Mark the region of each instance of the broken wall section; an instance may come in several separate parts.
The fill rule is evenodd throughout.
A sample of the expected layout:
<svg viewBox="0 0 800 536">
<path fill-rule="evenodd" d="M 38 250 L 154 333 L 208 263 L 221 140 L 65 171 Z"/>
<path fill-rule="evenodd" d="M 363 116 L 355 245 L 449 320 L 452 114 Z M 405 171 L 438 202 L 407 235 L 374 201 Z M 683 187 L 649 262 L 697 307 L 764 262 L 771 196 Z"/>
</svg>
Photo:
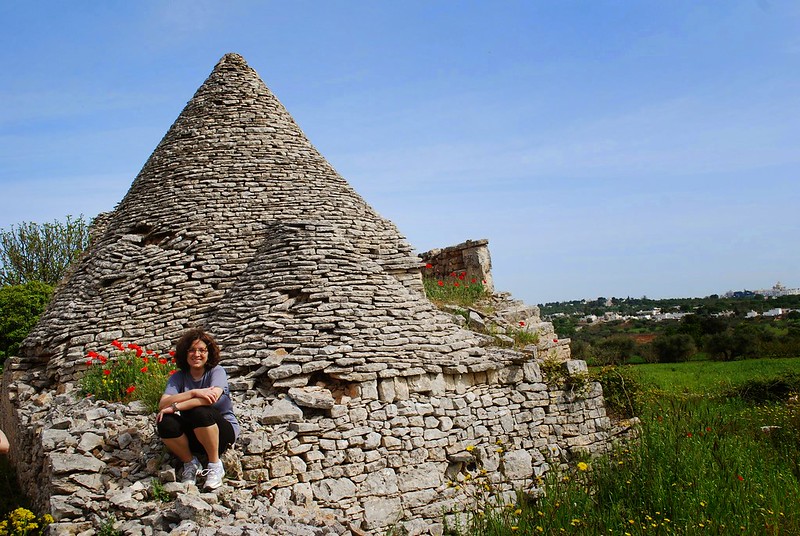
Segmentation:
<svg viewBox="0 0 800 536">
<path fill-rule="evenodd" d="M 430 273 L 438 276 L 445 277 L 449 274 L 466 272 L 467 280 L 475 279 L 482 282 L 489 293 L 494 293 L 494 285 L 491 270 L 491 259 L 486 238 L 477 240 L 468 240 L 460 244 L 443 248 L 433 249 L 420 255 L 424 264 L 431 264 Z"/>
</svg>

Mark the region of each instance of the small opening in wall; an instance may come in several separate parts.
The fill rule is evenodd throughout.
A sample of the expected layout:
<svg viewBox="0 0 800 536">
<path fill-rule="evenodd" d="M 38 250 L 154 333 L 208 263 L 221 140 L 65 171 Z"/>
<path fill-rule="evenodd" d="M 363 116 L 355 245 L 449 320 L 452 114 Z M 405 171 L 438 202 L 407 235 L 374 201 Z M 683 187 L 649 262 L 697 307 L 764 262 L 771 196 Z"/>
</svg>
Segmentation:
<svg viewBox="0 0 800 536">
<path fill-rule="evenodd" d="M 341 403 L 343 397 L 347 397 L 351 398 L 357 396 L 357 385 L 354 383 L 336 379 L 321 371 L 319 371 L 312 374 L 307 385 L 322 387 L 328 389 L 337 403 Z"/>
<path fill-rule="evenodd" d="M 124 280 L 126 278 L 122 277 L 110 277 L 108 278 L 104 278 L 100 280 L 100 286 L 103 288 L 107 288 L 115 284 Z"/>
</svg>

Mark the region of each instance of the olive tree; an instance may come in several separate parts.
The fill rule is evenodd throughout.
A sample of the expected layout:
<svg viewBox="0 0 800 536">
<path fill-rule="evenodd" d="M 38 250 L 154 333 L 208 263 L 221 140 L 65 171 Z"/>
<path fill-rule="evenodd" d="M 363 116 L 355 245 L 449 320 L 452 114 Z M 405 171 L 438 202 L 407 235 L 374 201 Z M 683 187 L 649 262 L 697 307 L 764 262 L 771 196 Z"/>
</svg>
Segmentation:
<svg viewBox="0 0 800 536">
<path fill-rule="evenodd" d="M 41 224 L 33 222 L 23 222 L 6 230 L 0 230 L 0 285 L 20 285 L 33 281 L 38 281 L 53 285 L 57 284 L 65 274 L 69 266 L 86 248 L 89 242 L 89 225 L 81 214 L 77 219 L 67 215 L 65 222 L 57 221 Z"/>
</svg>

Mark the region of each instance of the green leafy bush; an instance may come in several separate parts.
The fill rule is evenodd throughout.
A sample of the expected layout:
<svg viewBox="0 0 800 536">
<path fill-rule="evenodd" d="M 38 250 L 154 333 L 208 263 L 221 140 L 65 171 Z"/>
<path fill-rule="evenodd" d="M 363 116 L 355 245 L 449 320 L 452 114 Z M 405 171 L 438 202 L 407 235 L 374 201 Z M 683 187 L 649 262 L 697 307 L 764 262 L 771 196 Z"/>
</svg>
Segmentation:
<svg viewBox="0 0 800 536">
<path fill-rule="evenodd" d="M 597 364 L 604 365 L 619 365 L 628 361 L 636 352 L 636 343 L 632 338 L 624 335 L 615 335 L 600 341 L 593 345 L 595 354 L 593 359 Z"/>
<path fill-rule="evenodd" d="M 609 414 L 621 419 L 632 418 L 640 413 L 644 389 L 640 382 L 633 373 L 631 366 L 607 366 L 592 371 L 590 375 L 591 379 L 600 383 L 602 387 L 606 410 Z"/>
<path fill-rule="evenodd" d="M 657 361 L 663 363 L 672 363 L 686 361 L 697 352 L 693 338 L 689 335 L 684 333 L 678 333 L 676 334 L 662 334 L 656 337 L 652 342 L 652 348 Z"/>
<path fill-rule="evenodd" d="M 11 285 L 0 288 L 0 363 L 18 352 L 20 344 L 29 333 L 44 310 L 52 295 L 53 289 L 50 285 L 37 281 L 32 281 L 22 285 Z"/>
<path fill-rule="evenodd" d="M 80 382 L 79 395 L 84 396 L 94 396 L 95 398 L 115 402 L 121 401 L 142 400 L 150 410 L 157 411 L 160 398 L 164 391 L 168 377 L 176 371 L 174 358 L 163 357 L 159 353 L 145 349 L 135 344 L 124 345 L 118 341 L 113 341 L 112 344 L 116 350 L 116 355 L 110 357 L 91 351 L 87 354 L 87 370 Z"/>
<path fill-rule="evenodd" d="M 792 371 L 786 371 L 784 374 L 770 378 L 756 378 L 748 380 L 745 382 L 728 391 L 727 395 L 731 397 L 737 397 L 748 401 L 757 403 L 779 401 L 786 401 L 794 394 L 800 393 L 800 373 Z"/>
</svg>

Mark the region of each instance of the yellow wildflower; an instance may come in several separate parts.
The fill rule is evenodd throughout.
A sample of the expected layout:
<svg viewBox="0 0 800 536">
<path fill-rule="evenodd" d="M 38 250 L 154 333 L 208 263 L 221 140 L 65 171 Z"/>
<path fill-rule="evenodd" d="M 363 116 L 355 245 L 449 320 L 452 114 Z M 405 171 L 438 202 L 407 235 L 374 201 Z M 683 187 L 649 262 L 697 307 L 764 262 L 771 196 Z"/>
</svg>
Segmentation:
<svg viewBox="0 0 800 536">
<path fill-rule="evenodd" d="M 589 465 L 587 463 L 583 462 L 579 462 L 577 465 L 578 470 L 583 471 L 585 471 L 589 469 Z"/>
</svg>

